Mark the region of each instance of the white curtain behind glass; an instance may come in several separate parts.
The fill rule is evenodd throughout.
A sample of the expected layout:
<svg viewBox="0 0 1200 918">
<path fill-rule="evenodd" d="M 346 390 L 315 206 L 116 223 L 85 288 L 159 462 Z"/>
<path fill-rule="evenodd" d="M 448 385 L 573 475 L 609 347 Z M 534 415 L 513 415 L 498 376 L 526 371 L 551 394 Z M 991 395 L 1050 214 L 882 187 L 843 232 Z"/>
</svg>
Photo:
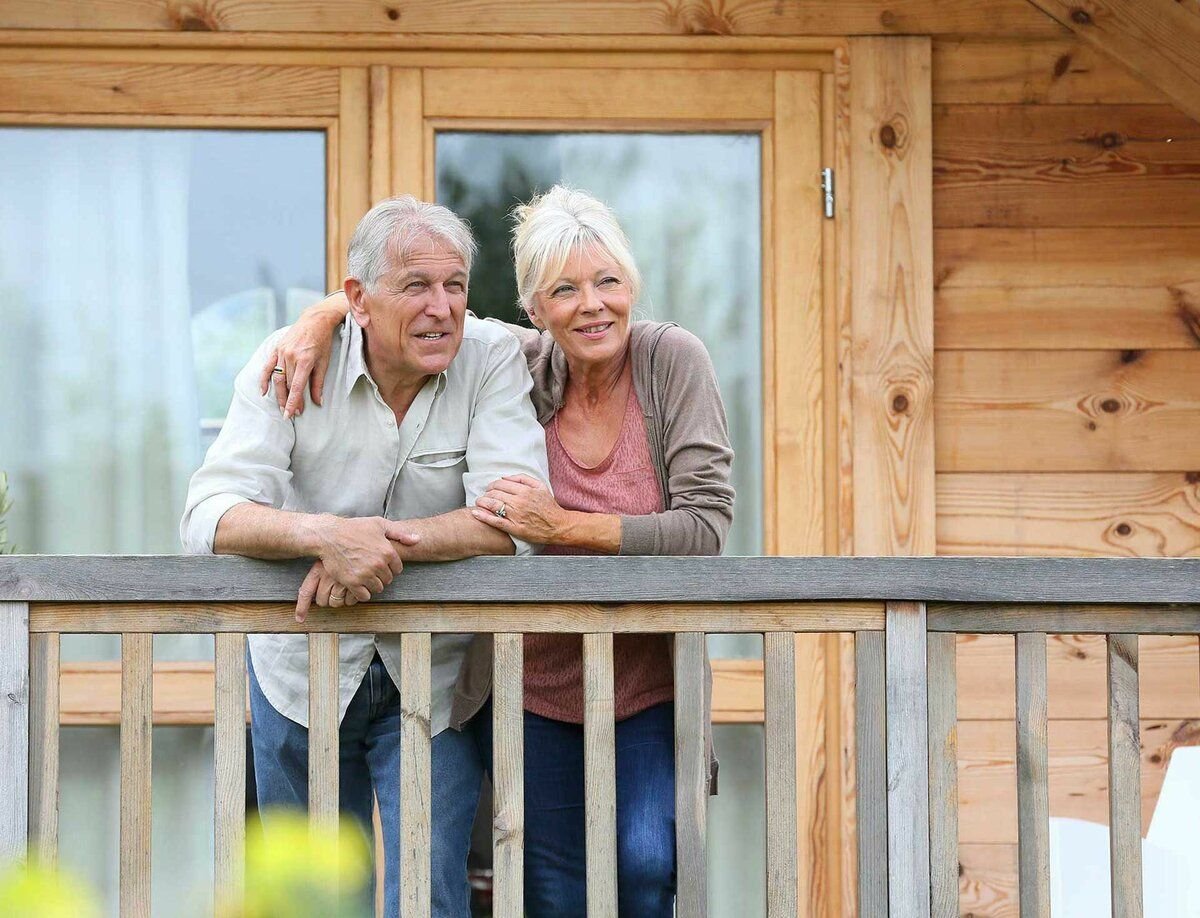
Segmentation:
<svg viewBox="0 0 1200 918">
<path fill-rule="evenodd" d="M 30 129 L 0 132 L 0 326 L 0 467 L 9 471 L 14 501 L 10 533 L 22 552 L 135 553 L 177 551 L 175 528 L 188 478 L 199 459 L 198 415 L 191 344 L 188 284 L 188 137 L 180 132 Z M 154 821 L 155 913 L 180 914 L 169 893 L 199 892 L 202 909 L 211 855 L 211 748 L 210 730 L 155 729 Z M 112 728 L 66 728 L 62 734 L 61 851 L 63 865 L 81 874 L 112 903 L 116 902 L 119 739 Z M 112 659 L 120 652 L 117 638 L 95 636 L 64 640 L 64 659 Z"/>
</svg>

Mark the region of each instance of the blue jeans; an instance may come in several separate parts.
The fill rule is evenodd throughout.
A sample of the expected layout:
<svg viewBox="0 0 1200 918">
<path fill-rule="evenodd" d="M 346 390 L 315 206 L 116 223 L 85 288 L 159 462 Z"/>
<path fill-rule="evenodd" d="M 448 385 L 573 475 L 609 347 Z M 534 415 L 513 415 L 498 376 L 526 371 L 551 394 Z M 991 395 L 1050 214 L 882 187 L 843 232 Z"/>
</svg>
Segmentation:
<svg viewBox="0 0 1200 918">
<path fill-rule="evenodd" d="M 357 820 L 371 839 L 372 791 L 378 798 L 384 843 L 386 915 L 399 915 L 399 833 L 400 713 L 399 694 L 377 654 L 348 708 L 340 726 L 339 799 L 341 812 Z M 474 734 L 447 729 L 433 738 L 431 759 L 432 793 L 432 914 L 438 918 L 469 918 L 469 890 L 466 873 L 466 859 L 484 771 L 484 757 Z M 263 694 L 247 652 L 249 674 L 255 776 L 259 807 L 284 806 L 308 808 L 308 730 L 277 712 Z"/>
<path fill-rule="evenodd" d="M 631 918 L 672 918 L 675 889 L 675 805 L 673 704 L 668 701 L 616 723 L 616 774 L 618 901 L 619 914 Z M 553 720 L 526 711 L 524 716 L 525 798 L 525 907 L 529 918 L 567 918 L 586 915 L 584 768 L 583 727 Z M 492 732 L 490 703 L 472 722 L 483 739 L 486 758 L 491 762 Z"/>
</svg>

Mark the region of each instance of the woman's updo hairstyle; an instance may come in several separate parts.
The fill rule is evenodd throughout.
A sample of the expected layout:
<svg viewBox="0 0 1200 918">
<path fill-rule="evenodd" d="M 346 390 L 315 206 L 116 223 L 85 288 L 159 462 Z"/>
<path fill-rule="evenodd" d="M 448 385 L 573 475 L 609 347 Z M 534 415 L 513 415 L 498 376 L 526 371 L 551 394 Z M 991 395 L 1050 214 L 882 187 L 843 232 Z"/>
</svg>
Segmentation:
<svg viewBox="0 0 1200 918">
<path fill-rule="evenodd" d="M 511 216 L 514 222 L 512 241 L 517 286 L 520 305 L 529 313 L 534 302 L 534 296 L 561 275 L 569 258 L 581 250 L 595 248 L 611 257 L 623 275 L 633 302 L 637 302 L 641 287 L 641 277 L 633 257 L 628 239 L 609 207 L 587 193 L 562 185 L 556 185 L 548 191 L 513 209 Z"/>
</svg>

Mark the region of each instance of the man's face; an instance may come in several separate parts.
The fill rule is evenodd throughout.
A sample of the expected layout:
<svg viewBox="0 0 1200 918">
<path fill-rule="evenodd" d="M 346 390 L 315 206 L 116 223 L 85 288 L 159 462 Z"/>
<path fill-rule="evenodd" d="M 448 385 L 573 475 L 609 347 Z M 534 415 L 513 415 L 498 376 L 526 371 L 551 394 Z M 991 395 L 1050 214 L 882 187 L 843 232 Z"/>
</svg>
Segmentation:
<svg viewBox="0 0 1200 918">
<path fill-rule="evenodd" d="M 400 377 L 421 378 L 445 372 L 461 345 L 467 303 L 468 272 L 461 258 L 450 246 L 435 238 L 426 238 L 413 244 L 403 258 L 393 256 L 394 267 L 381 276 L 372 290 L 360 285 L 361 297 L 355 316 L 366 331 L 370 356 L 384 371 Z"/>
</svg>

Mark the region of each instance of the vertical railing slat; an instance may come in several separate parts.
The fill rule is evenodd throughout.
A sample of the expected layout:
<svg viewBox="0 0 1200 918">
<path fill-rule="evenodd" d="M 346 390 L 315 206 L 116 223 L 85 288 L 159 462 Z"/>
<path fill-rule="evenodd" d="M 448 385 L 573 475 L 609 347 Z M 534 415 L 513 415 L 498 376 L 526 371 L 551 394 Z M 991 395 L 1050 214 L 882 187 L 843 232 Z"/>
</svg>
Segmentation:
<svg viewBox="0 0 1200 918">
<path fill-rule="evenodd" d="M 955 633 L 929 633 L 927 643 L 929 682 L 929 731 L 931 915 L 935 918 L 956 918 L 959 914 L 958 800 L 956 639 Z"/>
<path fill-rule="evenodd" d="M 704 665 L 706 654 L 704 633 L 692 632 L 675 635 L 674 669 L 675 763 L 677 914 L 681 918 L 704 918 L 707 914 L 707 881 L 706 832 L 709 785 L 709 769 L 704 733 L 706 715 Z"/>
<path fill-rule="evenodd" d="M 792 633 L 772 632 L 764 635 L 765 707 L 767 864 L 766 890 L 768 918 L 797 915 L 797 801 L 795 781 L 796 771 L 795 648 L 795 637 Z"/>
<path fill-rule="evenodd" d="M 338 818 L 339 794 L 339 640 L 338 634 L 310 633 L 309 638 L 309 711 L 308 790 L 310 823 L 315 828 L 336 826 Z"/>
<path fill-rule="evenodd" d="M 152 685 L 153 635 L 146 633 L 124 633 L 122 639 L 120 758 L 120 913 L 123 918 L 139 918 L 150 915 L 151 893 L 151 847 L 152 835 L 151 802 L 152 797 L 151 778 L 153 695 Z"/>
<path fill-rule="evenodd" d="M 30 733 L 29 855 L 40 863 L 50 865 L 57 861 L 59 803 L 60 748 L 60 636 L 56 633 L 38 633 L 30 636 Z"/>
<path fill-rule="evenodd" d="M 584 724 L 586 837 L 587 909 L 588 918 L 615 918 L 617 911 L 614 684 L 613 637 L 610 632 L 583 635 L 585 719 Z"/>
<path fill-rule="evenodd" d="M 30 659 L 29 608 L 27 602 L 0 602 L 0 706 L 0 773 L 3 777 L 4 792 L 0 794 L 0 871 L 10 863 L 23 861 L 27 855 L 29 820 L 29 736 L 30 714 L 29 701 Z"/>
<path fill-rule="evenodd" d="M 426 633 L 406 633 L 401 636 L 401 776 L 400 786 L 401 826 L 400 881 L 401 911 L 405 918 L 429 918 L 431 911 L 431 634 Z"/>
<path fill-rule="evenodd" d="M 217 902 L 238 902 L 242 891 L 245 835 L 246 748 L 246 688 L 245 635 L 237 633 L 217 633 L 215 639 L 214 755 L 215 848 L 214 881 Z"/>
<path fill-rule="evenodd" d="M 1139 918 L 1142 914 L 1142 863 L 1138 636 L 1134 634 L 1109 634 L 1107 659 L 1108 701 L 1111 902 L 1113 918 Z"/>
<path fill-rule="evenodd" d="M 1016 722 L 1019 890 L 1020 912 L 1023 918 L 1050 918 L 1048 749 L 1046 633 L 1019 633 L 1016 637 Z"/>
<path fill-rule="evenodd" d="M 496 918 L 521 918 L 524 914 L 524 879 L 523 862 L 524 848 L 523 635 L 498 633 L 494 635 L 493 694 L 493 781 L 494 797 L 493 820 L 493 912 Z"/>
<path fill-rule="evenodd" d="M 861 631 L 855 633 L 855 707 L 856 800 L 858 851 L 858 894 L 860 918 L 888 918 L 887 809 L 885 653 L 885 635 L 877 631 Z"/>
<path fill-rule="evenodd" d="M 925 603 L 889 602 L 886 606 L 886 686 L 889 918 L 926 918 L 930 913 L 929 828 L 928 799 L 928 741 L 926 649 L 927 643 Z"/>
</svg>

